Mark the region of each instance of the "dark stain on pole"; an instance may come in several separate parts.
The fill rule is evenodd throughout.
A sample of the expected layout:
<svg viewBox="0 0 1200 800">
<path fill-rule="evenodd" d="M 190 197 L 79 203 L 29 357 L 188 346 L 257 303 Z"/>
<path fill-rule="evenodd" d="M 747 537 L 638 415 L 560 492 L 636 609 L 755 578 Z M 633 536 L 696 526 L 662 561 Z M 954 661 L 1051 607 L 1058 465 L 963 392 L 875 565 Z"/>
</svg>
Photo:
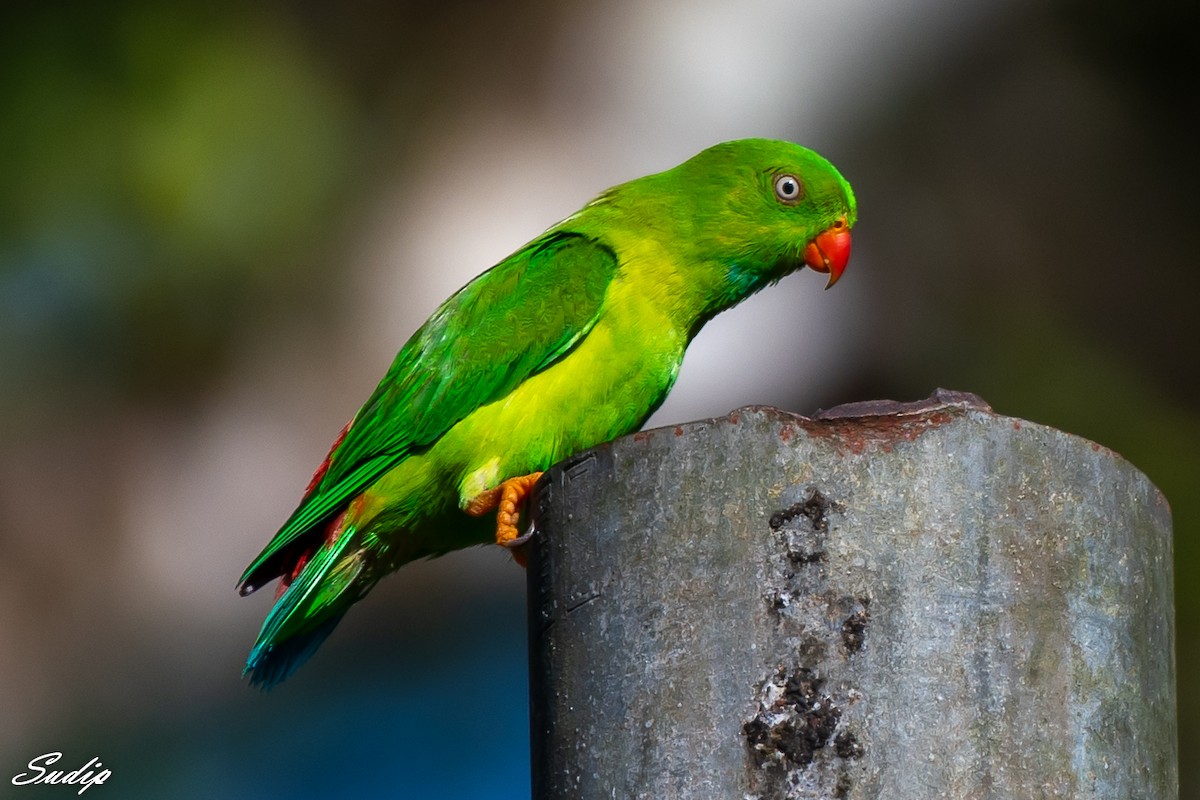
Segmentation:
<svg viewBox="0 0 1200 800">
<path fill-rule="evenodd" d="M 830 696 L 822 694 L 823 680 L 806 668 L 801 667 L 791 672 L 781 669 L 759 689 L 760 708 L 753 718 L 742 726 L 742 730 L 758 767 L 777 766 L 785 768 L 806 767 L 812 762 L 814 753 L 827 745 L 842 714 Z"/>
<path fill-rule="evenodd" d="M 869 604 L 870 598 L 860 598 L 858 601 L 859 607 L 842 622 L 841 631 L 842 643 L 848 653 L 856 653 L 862 649 L 865 642 L 866 632 L 870 619 Z"/>
</svg>

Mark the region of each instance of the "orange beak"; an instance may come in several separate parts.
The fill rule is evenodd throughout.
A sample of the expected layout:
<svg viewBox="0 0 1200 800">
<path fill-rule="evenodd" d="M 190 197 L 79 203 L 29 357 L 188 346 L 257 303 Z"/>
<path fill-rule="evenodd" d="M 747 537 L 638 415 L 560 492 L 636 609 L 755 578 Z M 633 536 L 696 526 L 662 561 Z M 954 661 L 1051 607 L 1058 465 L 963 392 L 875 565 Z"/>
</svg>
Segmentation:
<svg viewBox="0 0 1200 800">
<path fill-rule="evenodd" d="M 842 216 L 833 226 L 819 234 L 807 244 L 804 253 L 804 263 L 817 272 L 830 274 L 826 289 L 830 288 L 838 281 L 848 262 L 851 250 L 851 241 L 850 230 L 846 218 Z"/>
</svg>

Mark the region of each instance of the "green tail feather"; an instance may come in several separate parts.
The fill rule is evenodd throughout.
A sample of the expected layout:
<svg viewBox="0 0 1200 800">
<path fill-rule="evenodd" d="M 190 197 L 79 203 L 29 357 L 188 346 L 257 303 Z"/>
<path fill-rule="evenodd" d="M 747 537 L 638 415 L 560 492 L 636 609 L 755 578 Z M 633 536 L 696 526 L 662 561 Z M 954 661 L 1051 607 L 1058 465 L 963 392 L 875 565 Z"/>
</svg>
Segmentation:
<svg viewBox="0 0 1200 800">
<path fill-rule="evenodd" d="M 363 584 L 358 581 L 366 562 L 366 551 L 361 548 L 351 549 L 350 544 L 357 539 L 352 530 L 345 530 L 335 544 L 322 546 L 276 603 L 267 617 L 247 661 L 243 674 L 249 676 L 251 685 L 269 689 L 285 679 L 314 653 L 352 604 L 362 598 L 373 582 Z"/>
</svg>

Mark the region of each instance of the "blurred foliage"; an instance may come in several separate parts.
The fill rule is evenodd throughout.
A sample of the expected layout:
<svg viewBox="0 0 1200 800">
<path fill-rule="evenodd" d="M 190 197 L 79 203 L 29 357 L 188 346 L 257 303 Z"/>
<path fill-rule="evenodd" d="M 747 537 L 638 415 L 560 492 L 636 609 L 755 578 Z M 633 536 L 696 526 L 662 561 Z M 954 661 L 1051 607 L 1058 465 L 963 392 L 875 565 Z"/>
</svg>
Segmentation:
<svg viewBox="0 0 1200 800">
<path fill-rule="evenodd" d="M 222 363 L 245 317 L 300 291 L 320 263 L 321 244 L 336 232 L 329 223 L 355 166 L 354 125 L 336 88 L 289 28 L 238 5 L 79 4 L 38 8 L 0 26 L 0 103 L 8 123 L 0 125 L 5 174 L 0 186 L 0 340 L 22 345 L 0 349 L 0 373 L 26 375 L 25 383 L 0 387 L 0 407 L 13 414 L 15 400 L 37 403 L 38 394 L 60 391 L 67 376 L 100 393 L 181 395 L 205 385 Z"/>
</svg>

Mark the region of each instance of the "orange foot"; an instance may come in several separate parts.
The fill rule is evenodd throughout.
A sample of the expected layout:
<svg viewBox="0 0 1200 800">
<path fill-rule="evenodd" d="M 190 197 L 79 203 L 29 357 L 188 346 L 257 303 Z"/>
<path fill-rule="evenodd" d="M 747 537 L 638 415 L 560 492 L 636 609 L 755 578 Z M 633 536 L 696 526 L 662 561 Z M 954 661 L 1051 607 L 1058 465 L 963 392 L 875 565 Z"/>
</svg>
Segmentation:
<svg viewBox="0 0 1200 800">
<path fill-rule="evenodd" d="M 528 496 L 533 486 L 543 473 L 538 472 L 505 480 L 495 488 L 483 492 L 469 500 L 464 510 L 470 515 L 478 517 L 497 509 L 496 543 L 504 547 L 513 548 L 524 544 L 527 539 L 518 535 L 519 506 Z M 515 553 L 518 562 L 524 566 L 524 557 Z"/>
</svg>

